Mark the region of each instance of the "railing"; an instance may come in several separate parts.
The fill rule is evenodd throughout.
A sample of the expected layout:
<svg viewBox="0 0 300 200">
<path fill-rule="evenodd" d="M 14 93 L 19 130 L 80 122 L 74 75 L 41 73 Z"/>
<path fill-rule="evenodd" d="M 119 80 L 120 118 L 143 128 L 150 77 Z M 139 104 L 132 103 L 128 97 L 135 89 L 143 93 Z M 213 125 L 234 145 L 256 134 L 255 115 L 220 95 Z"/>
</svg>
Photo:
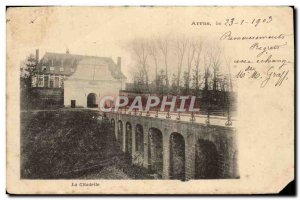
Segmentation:
<svg viewBox="0 0 300 200">
<path fill-rule="evenodd" d="M 119 109 L 115 112 L 113 108 L 111 112 L 111 113 L 115 113 L 123 115 L 128 115 L 144 117 L 157 118 L 171 120 L 181 121 L 185 122 L 188 121 L 194 123 L 202 123 L 208 125 L 232 126 L 233 126 L 233 121 L 237 121 L 229 116 L 222 116 L 210 115 L 209 113 L 206 115 L 201 114 L 192 112 L 188 113 L 189 112 L 169 112 L 171 111 L 164 112 L 156 110 L 157 111 L 139 111 L 135 109 L 136 110 L 129 111 L 129 110 L 125 108 L 126 109 Z"/>
</svg>

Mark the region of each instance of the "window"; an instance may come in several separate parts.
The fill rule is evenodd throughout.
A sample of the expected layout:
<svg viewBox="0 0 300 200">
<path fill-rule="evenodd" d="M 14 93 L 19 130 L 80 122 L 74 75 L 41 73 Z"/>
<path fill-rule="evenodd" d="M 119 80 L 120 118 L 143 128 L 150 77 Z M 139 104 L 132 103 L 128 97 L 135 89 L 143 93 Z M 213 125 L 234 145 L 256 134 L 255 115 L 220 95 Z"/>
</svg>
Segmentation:
<svg viewBox="0 0 300 200">
<path fill-rule="evenodd" d="M 60 72 L 63 72 L 64 70 L 64 68 L 62 67 L 60 67 Z"/>
<path fill-rule="evenodd" d="M 50 67 L 50 71 L 54 71 L 54 67 Z"/>
<path fill-rule="evenodd" d="M 44 76 L 42 75 L 40 75 L 38 79 L 38 87 L 44 87 Z"/>
<path fill-rule="evenodd" d="M 46 66 L 42 66 L 42 71 L 46 71 L 47 67 L 46 69 Z"/>
<path fill-rule="evenodd" d="M 54 88 L 54 76 L 51 76 L 50 79 L 50 88 Z"/>
<path fill-rule="evenodd" d="M 74 68 L 71 68 L 71 72 L 74 72 Z"/>
<path fill-rule="evenodd" d="M 59 84 L 59 88 L 63 88 L 64 86 L 64 78 L 65 77 L 61 76 L 58 78 L 60 79 Z"/>
<path fill-rule="evenodd" d="M 54 84 L 54 88 L 59 88 L 59 77 L 57 76 L 55 76 Z"/>
<path fill-rule="evenodd" d="M 44 76 L 44 87 L 48 87 L 47 88 L 49 87 L 49 83 L 48 85 L 49 81 L 49 77 L 48 76 Z"/>
</svg>

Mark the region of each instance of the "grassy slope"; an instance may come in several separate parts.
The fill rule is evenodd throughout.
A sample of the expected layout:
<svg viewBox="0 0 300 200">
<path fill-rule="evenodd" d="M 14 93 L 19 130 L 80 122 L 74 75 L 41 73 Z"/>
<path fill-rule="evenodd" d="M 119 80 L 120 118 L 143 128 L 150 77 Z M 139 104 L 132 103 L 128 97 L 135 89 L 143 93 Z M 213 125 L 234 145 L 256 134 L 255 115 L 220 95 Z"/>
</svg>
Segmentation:
<svg viewBox="0 0 300 200">
<path fill-rule="evenodd" d="M 138 179 L 150 178 L 149 173 L 146 169 L 131 165 L 130 158 L 123 153 L 118 146 L 111 127 L 108 122 L 101 120 L 97 120 L 99 113 L 92 111 L 41 111 L 36 113 L 26 112 L 22 112 L 21 117 L 22 123 L 21 134 L 21 178 L 32 179 L 46 179 L 71 178 L 94 179 L 127 179 L 131 178 Z"/>
</svg>

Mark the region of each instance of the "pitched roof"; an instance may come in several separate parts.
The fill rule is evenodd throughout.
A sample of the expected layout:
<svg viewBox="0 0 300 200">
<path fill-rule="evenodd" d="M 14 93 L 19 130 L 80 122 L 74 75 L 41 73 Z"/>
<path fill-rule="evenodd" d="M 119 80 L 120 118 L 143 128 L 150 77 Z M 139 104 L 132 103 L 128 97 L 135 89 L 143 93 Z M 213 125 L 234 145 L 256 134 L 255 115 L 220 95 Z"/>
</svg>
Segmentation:
<svg viewBox="0 0 300 200">
<path fill-rule="evenodd" d="M 78 63 L 82 60 L 89 59 L 94 59 L 106 63 L 113 77 L 117 79 L 126 79 L 126 77 L 121 71 L 120 67 L 115 64 L 111 57 L 104 57 L 92 56 L 80 55 L 64 53 L 56 53 L 46 52 L 42 59 L 39 62 L 37 66 L 38 68 L 39 73 L 50 74 L 65 75 L 69 76 L 73 74 L 77 67 Z M 64 67 L 64 71 L 60 71 L 60 67 Z M 54 67 L 54 69 L 50 71 L 50 67 Z"/>
</svg>

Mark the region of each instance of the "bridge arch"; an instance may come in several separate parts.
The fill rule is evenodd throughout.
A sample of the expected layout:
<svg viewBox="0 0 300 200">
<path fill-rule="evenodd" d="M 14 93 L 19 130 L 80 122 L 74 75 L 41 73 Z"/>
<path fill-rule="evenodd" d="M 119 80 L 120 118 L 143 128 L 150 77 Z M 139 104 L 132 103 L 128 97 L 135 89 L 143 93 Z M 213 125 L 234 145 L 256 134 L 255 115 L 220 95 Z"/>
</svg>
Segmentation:
<svg viewBox="0 0 300 200">
<path fill-rule="evenodd" d="M 185 140 L 183 136 L 180 133 L 174 132 L 172 133 L 171 134 L 169 139 L 170 145 L 170 179 L 177 179 L 184 180 L 185 178 Z"/>
<path fill-rule="evenodd" d="M 126 128 L 125 143 L 125 153 L 129 153 L 127 154 L 132 155 L 132 126 L 130 122 L 127 122 L 126 124 Z"/>
<path fill-rule="evenodd" d="M 120 119 L 118 122 L 118 129 L 117 136 L 118 134 L 117 138 L 117 142 L 119 145 L 120 149 L 122 149 L 123 145 L 123 123 Z"/>
<path fill-rule="evenodd" d="M 136 138 L 135 145 L 136 143 L 135 147 L 136 147 L 135 151 L 138 152 L 142 153 L 143 155 L 144 151 L 144 135 L 143 126 L 139 124 L 137 124 L 136 127 L 136 135 L 135 140 Z"/>
<path fill-rule="evenodd" d="M 113 129 L 114 131 L 115 125 L 115 121 L 112 117 L 111 122 L 111 126 Z"/>
<path fill-rule="evenodd" d="M 133 159 L 134 157 L 134 163 L 139 164 L 137 165 L 143 166 L 144 154 L 144 133 L 143 126 L 141 124 L 137 124 L 135 128 L 135 141 L 132 142 L 135 142 L 135 153 Z"/>
<path fill-rule="evenodd" d="M 213 142 L 206 140 L 200 139 L 196 142 L 195 151 L 195 179 L 213 179 L 220 178 L 220 171 L 219 173 L 220 166 L 219 157 L 220 157 L 216 146 Z"/>
<path fill-rule="evenodd" d="M 148 158 L 149 168 L 159 175 L 162 176 L 163 168 L 163 137 L 162 133 L 159 129 L 155 128 L 151 128 L 150 127 L 148 137 L 149 135 L 148 154 Z"/>
</svg>

